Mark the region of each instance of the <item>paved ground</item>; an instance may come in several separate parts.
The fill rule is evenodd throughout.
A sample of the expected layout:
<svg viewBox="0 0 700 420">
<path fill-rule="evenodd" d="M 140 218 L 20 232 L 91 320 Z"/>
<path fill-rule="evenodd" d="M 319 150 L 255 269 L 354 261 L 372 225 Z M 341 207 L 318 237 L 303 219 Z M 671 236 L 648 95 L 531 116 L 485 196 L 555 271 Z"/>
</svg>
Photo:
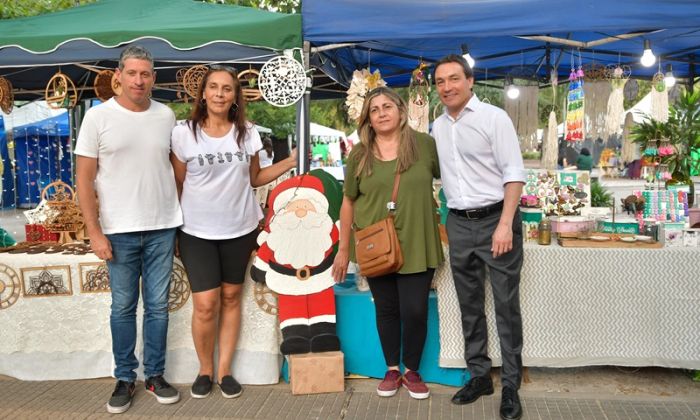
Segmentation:
<svg viewBox="0 0 700 420">
<path fill-rule="evenodd" d="M 218 392 L 203 400 L 194 400 L 189 395 L 188 384 L 178 385 L 183 397 L 179 403 L 167 406 L 160 405 L 139 386 L 131 409 L 118 418 L 224 418 L 247 419 L 497 419 L 500 400 L 500 391 L 465 407 L 451 404 L 450 399 L 456 388 L 431 385 L 432 397 L 422 401 L 412 400 L 403 389 L 393 398 L 380 398 L 374 393 L 378 381 L 373 379 L 347 379 L 344 393 L 292 396 L 289 385 L 284 383 L 267 386 L 245 386 L 243 396 L 233 400 L 225 400 Z M 693 383 L 684 371 L 657 368 L 621 369 L 610 367 L 559 369 L 533 368 L 529 370 L 529 380 L 521 390 L 525 419 L 602 419 L 606 420 L 637 419 L 654 419 L 665 420 L 688 419 L 700 420 L 700 383 Z M 0 376 L 0 419 L 94 419 L 114 417 L 105 412 L 104 404 L 113 388 L 113 379 L 71 381 L 27 382 Z"/>
</svg>

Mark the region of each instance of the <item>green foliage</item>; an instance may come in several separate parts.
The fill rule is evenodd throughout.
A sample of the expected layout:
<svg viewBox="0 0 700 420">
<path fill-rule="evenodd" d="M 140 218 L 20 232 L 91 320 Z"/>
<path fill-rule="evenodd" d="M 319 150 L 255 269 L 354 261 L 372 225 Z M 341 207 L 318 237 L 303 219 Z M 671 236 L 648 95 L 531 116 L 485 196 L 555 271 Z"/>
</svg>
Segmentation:
<svg viewBox="0 0 700 420">
<path fill-rule="evenodd" d="M 257 8 L 263 9 L 276 12 L 287 13 L 300 13 L 300 0 L 223 0 L 223 3 L 241 6 Z M 201 0 L 210 3 L 222 3 L 222 0 Z"/>
<path fill-rule="evenodd" d="M 613 199 L 613 195 L 609 192 L 597 181 L 593 181 L 590 186 L 591 192 L 591 205 L 594 207 L 607 207 L 611 206 Z"/>
<path fill-rule="evenodd" d="M 98 0 L 2 0 L 0 3 L 0 19 L 8 19 L 32 16 L 61 10 L 80 5 L 92 3 Z M 224 3 L 262 9 L 284 13 L 300 13 L 300 0 L 225 0 Z M 221 3 L 221 0 L 201 0 L 211 3 Z"/>
<path fill-rule="evenodd" d="M 522 158 L 525 160 L 539 160 L 541 157 L 541 152 L 536 151 L 533 151 L 529 152 L 522 152 Z"/>
<path fill-rule="evenodd" d="M 269 128 L 273 131 L 273 135 L 278 138 L 286 138 L 288 134 L 294 134 L 295 130 L 296 110 L 295 106 L 290 106 L 282 108 L 276 107 L 269 104 L 264 101 L 256 101 L 248 104 L 246 110 L 248 119 L 257 124 Z"/>
<path fill-rule="evenodd" d="M 83 5 L 95 2 L 97 0 L 3 0 L 0 4 L 0 19 L 8 19 L 32 16 L 61 10 L 73 7 L 79 5 Z"/>
<path fill-rule="evenodd" d="M 656 121 L 648 115 L 645 121 L 635 126 L 632 131 L 632 140 L 640 145 L 642 151 L 646 149 L 650 140 L 656 140 L 656 147 L 660 146 L 662 138 L 667 138 L 676 151 L 672 155 L 658 157 L 659 162 L 668 165 L 670 173 L 678 176 L 682 179 L 700 171 L 700 161 L 697 154 L 700 149 L 700 90 L 693 92 L 684 92 L 673 106 L 669 110 L 669 117 L 667 122 Z"/>
</svg>

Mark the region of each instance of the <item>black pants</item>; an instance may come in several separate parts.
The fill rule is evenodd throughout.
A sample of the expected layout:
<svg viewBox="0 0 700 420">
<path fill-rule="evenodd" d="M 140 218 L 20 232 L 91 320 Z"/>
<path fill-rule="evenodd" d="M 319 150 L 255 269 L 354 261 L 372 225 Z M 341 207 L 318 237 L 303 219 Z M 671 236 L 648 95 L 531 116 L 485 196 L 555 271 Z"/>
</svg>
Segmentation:
<svg viewBox="0 0 700 420">
<path fill-rule="evenodd" d="M 376 312 L 377 328 L 387 366 L 398 366 L 403 345 L 403 363 L 407 369 L 418 371 L 427 333 L 428 297 L 431 283 L 434 273 L 434 269 L 429 269 L 424 272 L 408 274 L 392 274 L 379 277 L 368 278 L 368 283 L 374 299 Z"/>
<path fill-rule="evenodd" d="M 522 361 L 521 356 L 523 341 L 519 294 L 520 273 L 523 261 L 522 228 L 520 213 L 516 211 L 513 222 L 513 247 L 511 251 L 494 259 L 491 252 L 492 237 L 501 217 L 500 212 L 476 220 L 472 220 L 450 213 L 446 225 L 448 235 L 451 268 L 460 305 L 465 343 L 465 358 L 472 377 L 489 375 L 492 364 L 487 352 L 487 325 L 485 311 L 485 289 L 486 267 L 488 267 L 492 289 L 502 361 L 501 377 L 502 383 L 518 389 L 521 383 L 522 373 Z"/>
</svg>

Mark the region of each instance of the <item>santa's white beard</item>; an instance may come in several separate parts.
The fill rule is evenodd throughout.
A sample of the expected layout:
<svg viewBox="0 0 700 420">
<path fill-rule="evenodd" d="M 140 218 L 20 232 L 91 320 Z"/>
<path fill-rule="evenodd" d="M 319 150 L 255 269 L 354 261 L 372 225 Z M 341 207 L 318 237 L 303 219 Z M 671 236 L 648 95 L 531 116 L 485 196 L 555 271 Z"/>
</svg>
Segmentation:
<svg viewBox="0 0 700 420">
<path fill-rule="evenodd" d="M 333 220 L 325 213 L 308 212 L 305 217 L 300 219 L 292 212 L 275 215 L 270 224 L 270 232 L 266 239 L 268 247 L 274 252 L 275 260 L 281 264 L 288 264 L 297 269 L 307 266 L 314 267 L 320 264 L 324 259 L 326 251 L 331 247 L 332 243 L 330 234 L 333 227 Z"/>
</svg>

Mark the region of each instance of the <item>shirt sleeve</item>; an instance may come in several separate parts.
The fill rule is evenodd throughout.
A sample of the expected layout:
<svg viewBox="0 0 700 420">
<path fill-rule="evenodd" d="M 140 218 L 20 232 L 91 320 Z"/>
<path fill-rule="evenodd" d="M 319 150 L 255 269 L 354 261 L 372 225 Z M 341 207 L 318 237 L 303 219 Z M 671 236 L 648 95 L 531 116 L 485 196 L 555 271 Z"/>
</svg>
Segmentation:
<svg viewBox="0 0 700 420">
<path fill-rule="evenodd" d="M 89 110 L 86 114 L 81 124 L 74 152 L 75 154 L 92 158 L 98 158 L 99 152 L 99 131 L 97 122 L 95 120 L 95 114 Z"/>
<path fill-rule="evenodd" d="M 257 154 L 263 147 L 260 135 L 256 129 L 251 123 L 247 131 L 245 145 L 246 153 L 250 156 Z"/>
<path fill-rule="evenodd" d="M 178 160 L 184 163 L 188 161 L 185 155 L 184 144 L 187 138 L 187 132 L 190 128 L 187 123 L 183 123 L 175 126 L 172 131 L 171 138 L 171 150 Z"/>
<path fill-rule="evenodd" d="M 359 181 L 355 174 L 357 168 L 357 164 L 356 153 L 352 153 L 358 149 L 353 149 L 348 157 L 346 161 L 345 176 L 343 184 L 343 189 L 344 195 L 353 200 L 355 200 L 359 194 Z"/>
<path fill-rule="evenodd" d="M 493 147 L 494 158 L 502 172 L 502 180 L 503 184 L 511 182 L 520 182 L 525 183 L 526 179 L 526 173 L 524 167 L 517 134 L 510 118 L 505 111 L 497 112 L 494 119 L 494 134 L 492 147 Z"/>
</svg>

